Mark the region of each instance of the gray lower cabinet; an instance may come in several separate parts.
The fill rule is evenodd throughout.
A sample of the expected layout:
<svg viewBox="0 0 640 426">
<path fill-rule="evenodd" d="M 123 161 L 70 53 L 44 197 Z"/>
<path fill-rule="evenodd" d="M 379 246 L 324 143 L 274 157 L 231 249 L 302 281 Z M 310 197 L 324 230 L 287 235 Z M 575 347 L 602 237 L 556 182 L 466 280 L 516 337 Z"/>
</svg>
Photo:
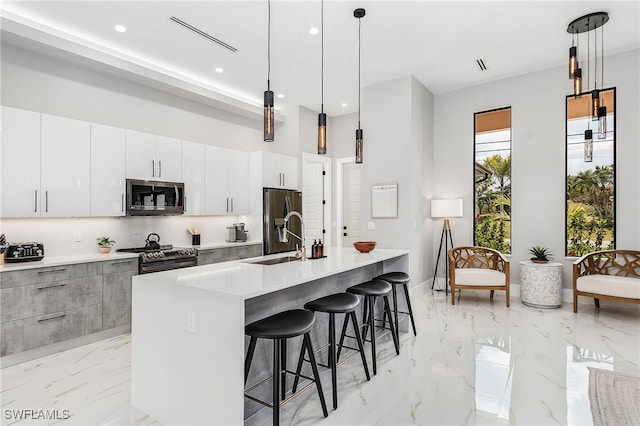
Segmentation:
<svg viewBox="0 0 640 426">
<path fill-rule="evenodd" d="M 262 252 L 262 243 L 255 243 L 257 244 L 242 245 L 229 247 L 225 247 L 206 249 L 199 249 L 198 254 L 198 265 L 203 265 L 242 259 L 261 256 Z"/>
<path fill-rule="evenodd" d="M 138 258 L 104 262 L 102 282 L 103 289 L 102 294 L 102 307 L 103 329 L 107 329 L 120 326 L 131 324 L 132 277 L 137 274 L 138 264 Z"/>
</svg>

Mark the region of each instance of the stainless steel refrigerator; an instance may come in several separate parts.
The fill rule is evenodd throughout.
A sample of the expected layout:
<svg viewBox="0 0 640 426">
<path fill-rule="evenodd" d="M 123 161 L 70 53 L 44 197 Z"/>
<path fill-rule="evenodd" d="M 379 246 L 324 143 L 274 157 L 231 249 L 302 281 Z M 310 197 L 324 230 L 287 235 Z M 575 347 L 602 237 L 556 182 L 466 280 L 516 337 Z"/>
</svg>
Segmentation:
<svg viewBox="0 0 640 426">
<path fill-rule="evenodd" d="M 284 222 L 284 217 L 291 211 L 296 211 L 302 214 L 302 195 L 300 191 L 267 188 L 263 188 L 263 251 L 264 255 L 292 251 L 296 249 L 296 243 L 300 248 L 303 244 L 295 237 L 288 235 L 288 242 L 280 242 L 280 236 L 283 232 Z M 301 236 L 301 223 L 298 217 L 292 215 L 287 225 L 287 229 L 297 235 Z"/>
</svg>

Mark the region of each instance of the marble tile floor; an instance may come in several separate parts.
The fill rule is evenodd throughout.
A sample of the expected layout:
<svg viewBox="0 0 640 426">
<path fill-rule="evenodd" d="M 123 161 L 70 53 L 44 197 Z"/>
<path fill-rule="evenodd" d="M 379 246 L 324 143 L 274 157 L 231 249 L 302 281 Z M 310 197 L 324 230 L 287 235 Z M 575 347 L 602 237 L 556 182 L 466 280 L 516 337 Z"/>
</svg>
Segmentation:
<svg viewBox="0 0 640 426">
<path fill-rule="evenodd" d="M 463 291 L 459 304 L 452 306 L 444 294 L 422 286 L 413 291 L 412 298 L 419 336 L 401 332 L 401 353 L 397 357 L 389 339 L 379 341 L 378 374 L 367 383 L 358 357 L 354 357 L 339 368 L 338 410 L 331 410 L 331 387 L 328 369 L 322 372 L 322 381 L 330 417 L 323 419 L 315 388 L 311 388 L 281 410 L 281 424 L 286 425 L 474 425 L 497 424 L 542 425 L 588 425 L 592 423 L 587 392 L 589 366 L 640 376 L 640 311 L 636 306 L 602 301 L 600 312 L 596 311 L 591 300 L 584 298 L 578 314 L 573 314 L 570 302 L 559 309 L 528 308 L 513 296 L 511 308 L 505 308 L 504 297 L 497 292 L 493 303 L 486 292 Z M 130 405 L 130 338 L 127 334 L 10 367 L 1 370 L 1 425 L 158 425 L 153 419 Z M 265 409 L 246 421 L 245 426 L 271 425 L 271 410 Z M 48 413 L 56 418 L 48 420 L 32 417 Z"/>
</svg>

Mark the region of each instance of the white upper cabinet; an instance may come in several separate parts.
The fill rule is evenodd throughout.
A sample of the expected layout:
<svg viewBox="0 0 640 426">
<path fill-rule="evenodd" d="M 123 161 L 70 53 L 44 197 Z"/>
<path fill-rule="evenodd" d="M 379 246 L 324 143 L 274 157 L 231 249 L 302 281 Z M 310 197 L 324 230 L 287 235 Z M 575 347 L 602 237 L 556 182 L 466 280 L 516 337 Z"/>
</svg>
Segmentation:
<svg viewBox="0 0 640 426">
<path fill-rule="evenodd" d="M 34 112 L 3 106 L 1 120 L 1 190 L 1 217 L 39 217 L 41 210 L 40 197 L 41 193 L 40 188 L 41 175 L 40 170 L 40 114 Z"/>
<path fill-rule="evenodd" d="M 185 215 L 203 215 L 205 212 L 205 145 L 186 141 L 182 141 L 182 181 L 185 185 Z"/>
<path fill-rule="evenodd" d="M 262 179 L 263 187 L 294 189 L 298 189 L 298 159 L 294 157 L 265 151 L 261 151 L 262 161 Z"/>
<path fill-rule="evenodd" d="M 126 130 L 126 177 L 131 179 L 152 180 L 157 180 L 175 182 L 181 181 L 181 140 L 158 136 L 130 130 Z"/>
<path fill-rule="evenodd" d="M 211 215 L 242 215 L 249 214 L 250 206 L 249 198 L 250 172 L 248 153 L 209 146 L 205 146 L 205 213 Z"/>
<path fill-rule="evenodd" d="M 125 133 L 124 129 L 91 123 L 91 216 L 124 216 L 125 212 Z"/>
<path fill-rule="evenodd" d="M 81 216 L 90 216 L 90 124 L 87 122 L 41 114 L 41 190 L 42 216 L 58 217 Z"/>
</svg>

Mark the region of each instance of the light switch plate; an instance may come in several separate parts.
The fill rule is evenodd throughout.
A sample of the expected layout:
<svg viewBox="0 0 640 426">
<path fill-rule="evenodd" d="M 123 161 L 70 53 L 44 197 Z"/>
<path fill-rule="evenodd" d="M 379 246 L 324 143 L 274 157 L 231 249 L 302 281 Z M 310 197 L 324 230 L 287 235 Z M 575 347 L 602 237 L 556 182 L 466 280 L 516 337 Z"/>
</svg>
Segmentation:
<svg viewBox="0 0 640 426">
<path fill-rule="evenodd" d="M 368 222 L 367 225 L 367 229 L 370 230 L 375 230 L 375 222 Z"/>
<path fill-rule="evenodd" d="M 80 242 L 81 240 L 81 231 L 77 230 L 75 230 L 73 236 L 73 241 L 76 242 Z"/>
</svg>

